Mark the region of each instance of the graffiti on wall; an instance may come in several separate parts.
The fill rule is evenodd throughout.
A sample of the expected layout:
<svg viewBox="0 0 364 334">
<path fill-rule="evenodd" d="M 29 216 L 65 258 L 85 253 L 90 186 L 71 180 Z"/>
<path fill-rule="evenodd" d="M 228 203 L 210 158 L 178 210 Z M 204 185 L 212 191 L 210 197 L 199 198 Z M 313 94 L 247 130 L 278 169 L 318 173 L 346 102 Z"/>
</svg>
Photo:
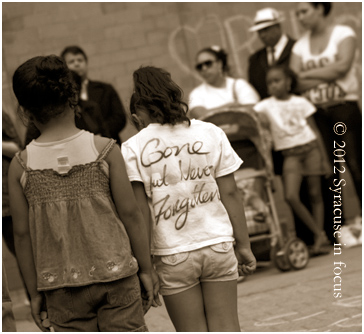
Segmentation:
<svg viewBox="0 0 364 334">
<path fill-rule="evenodd" d="M 232 75 L 236 77 L 246 77 L 249 55 L 262 46 L 260 43 L 257 33 L 253 33 L 248 30 L 253 24 L 253 17 L 240 14 L 223 19 L 215 14 L 211 14 L 202 18 L 194 25 L 180 25 L 170 33 L 168 46 L 170 54 L 180 69 L 187 74 L 192 76 L 198 80 L 201 80 L 193 68 L 195 56 L 198 50 L 204 47 L 214 45 L 218 45 L 225 49 L 229 55 L 229 64 L 232 70 Z M 343 14 L 335 17 L 334 22 L 338 24 L 343 24 L 351 26 L 358 35 L 358 41 L 361 41 L 361 13 L 357 15 L 353 14 Z M 288 32 L 291 37 L 298 38 L 302 32 L 293 9 L 285 15 L 284 29 Z M 361 45 L 358 46 L 355 62 L 357 73 L 361 73 Z"/>
</svg>

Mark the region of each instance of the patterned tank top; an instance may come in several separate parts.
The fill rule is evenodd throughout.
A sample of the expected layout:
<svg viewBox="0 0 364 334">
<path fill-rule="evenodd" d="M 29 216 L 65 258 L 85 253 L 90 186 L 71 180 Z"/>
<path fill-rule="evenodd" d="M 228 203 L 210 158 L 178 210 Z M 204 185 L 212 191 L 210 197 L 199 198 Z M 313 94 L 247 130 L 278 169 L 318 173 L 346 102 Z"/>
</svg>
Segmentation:
<svg viewBox="0 0 364 334">
<path fill-rule="evenodd" d="M 16 157 L 25 171 L 26 181 L 22 186 L 29 206 L 29 223 L 32 246 L 37 275 L 37 290 L 48 290 L 66 287 L 82 286 L 100 282 L 108 282 L 135 274 L 138 270 L 137 260 L 133 257 L 129 239 L 124 226 L 118 215 L 111 196 L 108 173 L 105 171 L 106 157 L 115 144 L 115 140 L 111 140 L 95 161 L 80 165 L 75 165 L 66 173 L 60 174 L 52 169 L 32 169 L 28 167 L 17 152 Z"/>
</svg>

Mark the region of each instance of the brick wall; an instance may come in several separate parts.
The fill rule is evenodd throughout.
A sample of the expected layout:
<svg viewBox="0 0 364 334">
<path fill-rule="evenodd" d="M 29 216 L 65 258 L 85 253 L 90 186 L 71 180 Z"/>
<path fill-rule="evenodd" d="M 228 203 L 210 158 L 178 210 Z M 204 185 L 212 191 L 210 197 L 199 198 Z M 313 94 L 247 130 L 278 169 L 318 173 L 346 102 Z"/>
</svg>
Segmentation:
<svg viewBox="0 0 364 334">
<path fill-rule="evenodd" d="M 23 62 L 33 56 L 60 53 L 64 46 L 75 44 L 81 46 L 89 56 L 89 78 L 112 83 L 127 107 L 131 93 L 131 73 L 141 65 L 151 65 L 163 67 L 172 73 L 172 77 L 184 90 L 186 96 L 200 81 L 193 69 L 195 54 L 200 48 L 215 44 L 223 46 L 228 52 L 233 75 L 237 77 L 246 77 L 247 57 L 261 45 L 256 34 L 248 32 L 257 9 L 272 6 L 272 3 L 221 3 L 212 2 L 198 3 L 170 3 L 166 2 L 154 3 L 111 3 L 81 2 L 77 3 L 67 2 L 60 3 L 44 2 L 2 3 L 3 25 L 3 105 L 7 110 L 14 110 L 15 102 L 11 92 L 10 82 L 13 72 Z M 335 3 L 330 17 L 337 22 L 348 24 L 354 28 L 358 35 L 358 53 L 356 64 L 361 75 L 361 3 Z M 273 5 L 284 14 L 286 19 L 282 26 L 293 37 L 298 37 L 301 32 L 294 14 L 295 4 L 280 2 Z"/>
</svg>

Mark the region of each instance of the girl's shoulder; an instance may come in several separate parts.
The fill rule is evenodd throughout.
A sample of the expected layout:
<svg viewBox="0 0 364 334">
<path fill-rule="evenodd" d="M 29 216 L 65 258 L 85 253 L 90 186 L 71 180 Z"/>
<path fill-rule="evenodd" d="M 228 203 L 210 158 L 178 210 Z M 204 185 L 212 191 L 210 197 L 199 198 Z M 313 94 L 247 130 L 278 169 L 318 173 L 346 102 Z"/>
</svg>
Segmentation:
<svg viewBox="0 0 364 334">
<path fill-rule="evenodd" d="M 15 156 L 13 158 L 10 165 L 10 168 L 14 174 L 16 178 L 16 179 L 20 180 L 21 177 L 23 173 L 27 168 L 27 154 L 26 147 L 24 150 L 17 152 Z"/>
<path fill-rule="evenodd" d="M 292 94 L 290 99 L 289 102 L 291 104 L 302 111 L 308 112 L 307 111 L 311 112 L 315 110 L 316 110 L 316 108 L 306 97 L 298 95 Z"/>
<path fill-rule="evenodd" d="M 109 138 L 103 137 L 99 135 L 94 135 L 94 142 L 96 150 L 100 153 L 98 154 L 100 154 L 108 144 L 109 143 L 111 139 Z"/>
<path fill-rule="evenodd" d="M 192 133 L 202 134 L 203 133 L 211 135 L 215 135 L 220 136 L 222 132 L 224 132 L 221 128 L 214 124 L 213 123 L 195 119 L 191 119 L 191 124 L 189 128 Z"/>
<path fill-rule="evenodd" d="M 306 97 L 301 95 L 291 94 L 290 99 L 287 101 L 293 101 L 299 103 L 308 103 L 312 104 L 311 103 Z"/>
</svg>

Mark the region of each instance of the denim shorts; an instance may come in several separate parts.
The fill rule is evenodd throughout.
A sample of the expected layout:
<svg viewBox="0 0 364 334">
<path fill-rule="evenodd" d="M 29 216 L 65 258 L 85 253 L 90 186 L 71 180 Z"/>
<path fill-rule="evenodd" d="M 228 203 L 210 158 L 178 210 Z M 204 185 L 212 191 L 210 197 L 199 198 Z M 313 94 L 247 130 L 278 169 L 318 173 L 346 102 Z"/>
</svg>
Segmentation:
<svg viewBox="0 0 364 334">
<path fill-rule="evenodd" d="M 160 293 L 165 296 L 179 293 L 195 286 L 202 282 L 218 282 L 234 280 L 238 279 L 238 262 L 234 252 L 233 242 L 224 242 L 188 252 L 179 253 L 165 256 L 154 256 L 154 263 L 160 279 Z"/>
<path fill-rule="evenodd" d="M 304 176 L 315 175 L 323 175 L 324 173 L 322 164 L 322 160 L 321 153 L 318 147 L 317 141 L 314 141 L 307 144 L 295 147 L 290 149 L 282 150 L 282 153 L 284 157 L 283 166 L 283 174 L 298 173 Z"/>
<path fill-rule="evenodd" d="M 105 283 L 100 283 L 79 287 L 68 287 L 44 292 L 46 297 L 48 317 L 55 331 L 60 331 L 64 332 L 75 331 L 93 332 L 102 331 L 110 332 L 121 331 L 148 331 L 145 322 L 143 313 L 139 278 L 136 274 L 116 281 Z"/>
</svg>

